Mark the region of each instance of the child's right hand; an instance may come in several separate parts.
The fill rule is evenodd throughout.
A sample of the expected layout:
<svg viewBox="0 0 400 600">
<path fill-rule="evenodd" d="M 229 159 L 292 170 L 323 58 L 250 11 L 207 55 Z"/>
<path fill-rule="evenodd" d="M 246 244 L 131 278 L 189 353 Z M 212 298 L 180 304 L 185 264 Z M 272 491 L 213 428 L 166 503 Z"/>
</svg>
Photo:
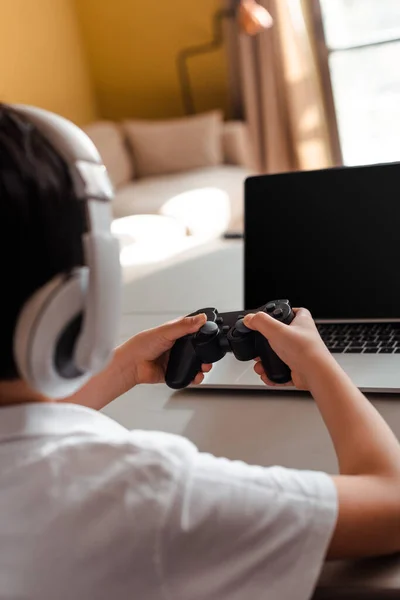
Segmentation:
<svg viewBox="0 0 400 600">
<path fill-rule="evenodd" d="M 269 342 L 272 348 L 281 359 L 288 365 L 292 372 L 292 382 L 299 389 L 308 390 L 310 386 L 310 376 L 320 364 L 333 359 L 321 338 L 309 311 L 303 308 L 294 309 L 295 318 L 289 326 L 278 321 L 267 314 L 262 312 L 247 315 L 244 320 L 246 326 L 261 333 Z M 268 380 L 259 357 L 256 361 L 255 371 L 266 385 L 277 385 Z"/>
<path fill-rule="evenodd" d="M 361 393 L 335 360 L 321 339 L 309 312 L 304 309 L 297 309 L 295 318 L 289 326 L 282 323 L 263 313 L 245 317 L 244 322 L 248 327 L 261 333 L 267 338 L 272 348 L 291 369 L 293 382 L 298 388 L 310 390 L 316 403 L 334 444 L 340 475 L 333 478 L 337 493 L 338 507 L 338 516 L 327 554 L 329 559 L 347 559 L 378 555 L 387 555 L 400 552 L 400 449 L 398 440 L 374 407 Z M 269 384 L 259 360 L 254 368 L 265 383 Z"/>
</svg>

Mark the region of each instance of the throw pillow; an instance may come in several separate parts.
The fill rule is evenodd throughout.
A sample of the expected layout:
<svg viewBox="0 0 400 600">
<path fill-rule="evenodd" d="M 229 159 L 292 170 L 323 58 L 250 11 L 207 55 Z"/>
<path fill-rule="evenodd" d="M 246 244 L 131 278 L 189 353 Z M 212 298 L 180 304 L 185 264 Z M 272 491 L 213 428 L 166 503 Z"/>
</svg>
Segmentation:
<svg viewBox="0 0 400 600">
<path fill-rule="evenodd" d="M 88 125 L 82 128 L 92 140 L 97 148 L 107 169 L 111 180 L 115 188 L 117 188 L 129 182 L 134 176 L 134 170 L 132 160 L 129 149 L 127 148 L 123 133 L 119 125 L 109 121 L 100 121 Z"/>
<path fill-rule="evenodd" d="M 135 169 L 137 177 L 143 177 L 187 171 L 194 169 L 215 166 L 222 163 L 223 157 L 221 137 L 222 133 L 222 114 L 218 111 L 183 118 L 157 121 L 135 120 L 124 121 L 123 126 L 134 157 Z"/>
</svg>

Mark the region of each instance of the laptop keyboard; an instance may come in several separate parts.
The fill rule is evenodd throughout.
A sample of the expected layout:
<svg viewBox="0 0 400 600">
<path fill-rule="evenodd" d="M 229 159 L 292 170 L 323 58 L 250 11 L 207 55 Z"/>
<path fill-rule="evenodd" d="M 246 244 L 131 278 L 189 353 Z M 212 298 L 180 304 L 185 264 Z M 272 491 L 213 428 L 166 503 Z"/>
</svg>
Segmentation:
<svg viewBox="0 0 400 600">
<path fill-rule="evenodd" d="M 382 323 L 344 324 L 334 323 L 336 324 L 317 324 L 318 329 L 321 336 L 328 348 L 332 353 L 350 353 L 387 354 L 400 353 L 400 323 Z"/>
</svg>

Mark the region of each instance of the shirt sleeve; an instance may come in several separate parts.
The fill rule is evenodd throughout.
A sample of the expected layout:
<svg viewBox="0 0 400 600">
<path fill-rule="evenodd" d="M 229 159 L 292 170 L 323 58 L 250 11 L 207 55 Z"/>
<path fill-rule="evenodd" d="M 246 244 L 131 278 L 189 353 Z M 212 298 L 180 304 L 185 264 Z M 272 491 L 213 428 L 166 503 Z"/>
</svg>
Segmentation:
<svg viewBox="0 0 400 600">
<path fill-rule="evenodd" d="M 166 598 L 201 600 L 305 600 L 311 597 L 321 570 L 326 552 L 337 519 L 337 499 L 335 486 L 331 478 L 324 473 L 292 470 L 279 467 L 263 468 L 196 452 L 177 480 L 160 538 L 160 551 L 163 585 Z"/>
</svg>

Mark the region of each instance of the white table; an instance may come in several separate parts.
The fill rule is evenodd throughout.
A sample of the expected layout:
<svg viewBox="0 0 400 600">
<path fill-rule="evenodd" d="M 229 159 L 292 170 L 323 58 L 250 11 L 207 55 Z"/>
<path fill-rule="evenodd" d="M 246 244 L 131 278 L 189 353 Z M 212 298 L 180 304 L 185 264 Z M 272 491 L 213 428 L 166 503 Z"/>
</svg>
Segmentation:
<svg viewBox="0 0 400 600">
<path fill-rule="evenodd" d="M 148 385 L 135 388 L 105 408 L 104 412 L 129 428 L 159 429 L 188 437 L 203 451 L 234 459 L 238 458 L 250 463 L 263 465 L 280 464 L 287 467 L 318 469 L 337 474 L 337 463 L 329 436 L 314 402 L 308 393 L 295 392 L 277 393 L 271 390 L 247 391 L 228 391 L 193 388 L 175 393 L 164 385 Z M 400 438 L 400 401 L 391 397 L 375 396 L 371 399 Z M 157 313 L 150 315 L 137 314 L 128 316 L 131 335 L 165 322 L 171 318 L 170 314 Z M 129 337 L 126 329 L 121 342 Z"/>
<path fill-rule="evenodd" d="M 222 392 L 193 389 L 174 393 L 164 385 L 136 387 L 103 411 L 129 428 L 158 429 L 188 437 L 203 451 L 266 466 L 276 464 L 297 468 L 319 469 L 332 473 L 337 472 L 336 460 L 329 437 L 313 401 L 307 394 L 263 392 Z M 236 241 L 209 247 L 196 252 L 192 259 L 171 263 L 165 271 L 155 271 L 143 277 L 134 278 L 125 272 L 124 315 L 120 335 L 121 341 L 139 331 L 163 322 L 175 316 L 209 305 L 227 311 L 243 308 L 241 243 Z M 355 563 L 338 562 L 327 565 L 322 574 L 316 597 L 333 599 L 400 598 L 400 558 L 391 558 Z M 373 402 L 400 438 L 400 399 L 392 396 L 388 399 L 375 397 Z"/>
</svg>

